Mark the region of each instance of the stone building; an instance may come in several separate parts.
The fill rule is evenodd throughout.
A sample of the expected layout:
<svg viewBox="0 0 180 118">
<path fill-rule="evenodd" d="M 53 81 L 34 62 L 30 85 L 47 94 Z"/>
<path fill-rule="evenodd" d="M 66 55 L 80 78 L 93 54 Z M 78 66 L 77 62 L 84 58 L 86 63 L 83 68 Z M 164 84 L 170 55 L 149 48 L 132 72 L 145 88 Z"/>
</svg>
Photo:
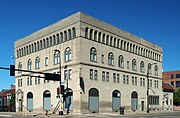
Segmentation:
<svg viewBox="0 0 180 118">
<path fill-rule="evenodd" d="M 16 61 L 16 66 L 19 69 L 26 69 L 41 72 L 56 73 L 60 73 L 59 67 L 61 63 L 61 70 L 62 84 L 67 85 L 67 79 L 68 81 L 68 86 L 71 91 L 71 100 L 70 111 L 79 113 L 104 112 L 114 112 L 118 111 L 120 106 L 124 106 L 126 111 L 146 111 L 147 105 L 147 86 L 149 82 L 149 107 L 155 109 L 162 109 L 162 101 L 163 97 L 162 86 L 162 48 L 141 38 L 115 27 L 81 12 L 78 12 L 70 16 L 53 24 L 16 41 L 14 46 Z M 43 112 L 45 110 L 53 110 L 58 102 L 59 99 L 56 98 L 56 90 L 60 83 L 56 81 L 47 81 L 40 77 L 44 75 L 22 72 L 16 72 L 16 79 L 17 111 Z M 149 75 L 149 81 L 146 80 L 147 70 Z"/>
</svg>

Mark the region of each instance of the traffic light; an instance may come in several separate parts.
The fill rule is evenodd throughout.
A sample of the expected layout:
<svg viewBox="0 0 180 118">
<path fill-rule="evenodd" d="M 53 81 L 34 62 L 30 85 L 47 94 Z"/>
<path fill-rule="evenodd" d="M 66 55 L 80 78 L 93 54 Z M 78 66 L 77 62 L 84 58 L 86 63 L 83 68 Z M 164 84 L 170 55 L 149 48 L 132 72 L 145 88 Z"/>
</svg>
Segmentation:
<svg viewBox="0 0 180 118">
<path fill-rule="evenodd" d="M 60 96 L 60 88 L 58 86 L 57 91 L 57 98 L 61 97 Z"/>
<path fill-rule="evenodd" d="M 15 65 L 10 65 L 10 76 L 15 76 Z"/>
<path fill-rule="evenodd" d="M 63 97 L 64 95 L 64 91 L 65 93 L 64 86 L 65 85 L 61 85 L 61 93 Z"/>
</svg>

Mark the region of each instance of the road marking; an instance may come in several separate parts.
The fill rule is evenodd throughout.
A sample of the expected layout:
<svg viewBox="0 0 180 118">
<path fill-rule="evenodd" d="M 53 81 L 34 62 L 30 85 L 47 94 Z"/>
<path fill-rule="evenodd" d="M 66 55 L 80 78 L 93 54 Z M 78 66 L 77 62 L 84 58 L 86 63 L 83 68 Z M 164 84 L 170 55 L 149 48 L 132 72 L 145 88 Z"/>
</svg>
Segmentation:
<svg viewBox="0 0 180 118">
<path fill-rule="evenodd" d="M 0 116 L 5 117 L 12 117 L 12 115 L 0 115 Z"/>
</svg>

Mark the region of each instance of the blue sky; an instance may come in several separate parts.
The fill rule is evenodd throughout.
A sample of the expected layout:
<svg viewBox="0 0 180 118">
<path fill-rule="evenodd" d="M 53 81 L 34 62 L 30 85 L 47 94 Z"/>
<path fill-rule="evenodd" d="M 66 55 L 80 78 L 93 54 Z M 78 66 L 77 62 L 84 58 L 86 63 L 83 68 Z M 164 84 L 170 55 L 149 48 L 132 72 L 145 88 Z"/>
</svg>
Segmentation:
<svg viewBox="0 0 180 118">
<path fill-rule="evenodd" d="M 36 31 L 60 20 L 76 12 L 81 11 L 108 23 L 119 28 L 129 32 L 145 39 L 162 47 L 163 49 L 163 70 L 166 71 L 180 70 L 180 64 L 179 60 L 180 56 L 180 6 L 180 0 L 0 0 L 0 67 L 8 67 L 12 63 L 11 58 L 14 54 L 14 41 L 24 37 Z M 0 70 L 0 90 L 9 88 L 11 83 L 15 83 L 14 77 L 9 77 L 9 71 Z"/>
</svg>

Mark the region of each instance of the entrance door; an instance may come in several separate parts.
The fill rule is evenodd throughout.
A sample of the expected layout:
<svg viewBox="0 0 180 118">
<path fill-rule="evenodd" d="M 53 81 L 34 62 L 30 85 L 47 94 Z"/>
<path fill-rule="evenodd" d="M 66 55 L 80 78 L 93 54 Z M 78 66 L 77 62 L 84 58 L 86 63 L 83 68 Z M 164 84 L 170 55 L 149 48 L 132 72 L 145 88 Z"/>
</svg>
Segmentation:
<svg viewBox="0 0 180 118">
<path fill-rule="evenodd" d="M 138 107 L 138 96 L 137 92 L 133 91 L 131 95 L 131 109 L 134 111 L 136 111 Z"/>
<path fill-rule="evenodd" d="M 44 90 L 43 97 L 43 110 L 51 110 L 51 95 L 50 91 L 46 90 L 45 92 Z"/>
<path fill-rule="evenodd" d="M 116 90 L 114 90 L 112 94 L 112 110 L 119 110 L 119 109 L 121 105 L 121 100 L 120 91 Z"/>
<path fill-rule="evenodd" d="M 141 101 L 141 111 L 144 111 L 144 101 Z"/>
<path fill-rule="evenodd" d="M 99 110 L 99 91 L 95 88 L 91 88 L 89 91 L 89 111 L 92 112 L 98 112 Z"/>
</svg>

